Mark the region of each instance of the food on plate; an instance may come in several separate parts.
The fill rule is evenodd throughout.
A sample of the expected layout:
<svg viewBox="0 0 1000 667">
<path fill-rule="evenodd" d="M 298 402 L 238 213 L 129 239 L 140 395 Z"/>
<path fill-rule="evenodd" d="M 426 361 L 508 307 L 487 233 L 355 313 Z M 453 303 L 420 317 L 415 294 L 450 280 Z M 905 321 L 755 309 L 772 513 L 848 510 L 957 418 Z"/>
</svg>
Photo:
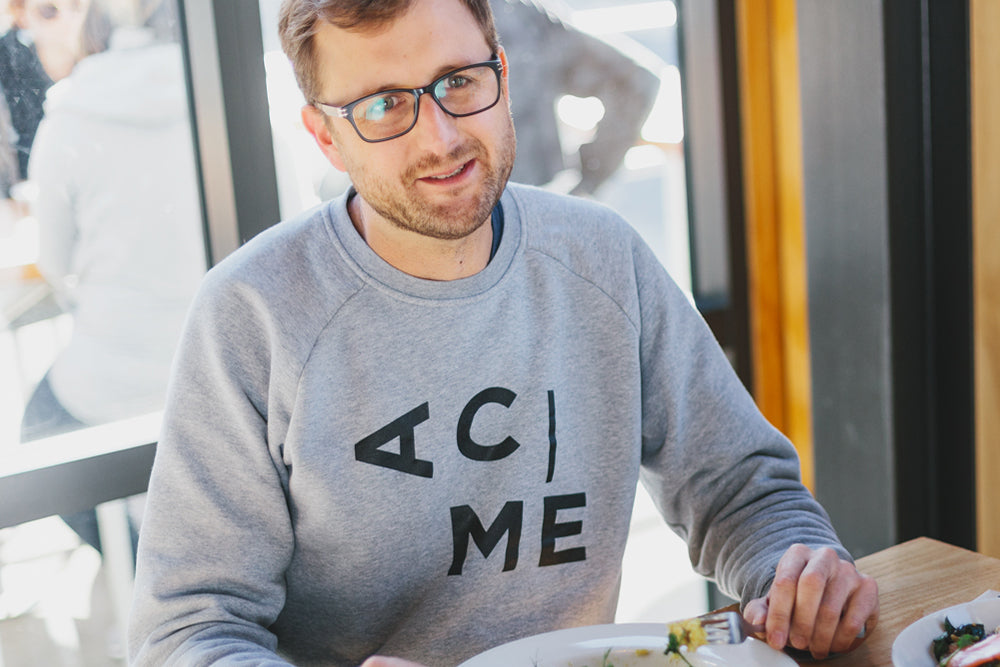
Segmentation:
<svg viewBox="0 0 1000 667">
<path fill-rule="evenodd" d="M 707 644 L 707 634 L 701 622 L 695 618 L 668 624 L 668 644 L 664 653 L 671 657 L 679 657 L 685 664 L 691 664 L 681 651 L 681 647 L 685 647 L 692 652 L 700 646 Z"/>
<path fill-rule="evenodd" d="M 940 667 L 1000 667 L 1000 634 L 995 630 L 989 635 L 982 623 L 970 623 L 954 627 L 949 618 L 944 619 L 944 633 L 932 641 L 931 650 Z"/>
<path fill-rule="evenodd" d="M 960 649 L 942 664 L 951 667 L 995 667 L 1000 666 L 1000 634 L 995 634 L 964 649 Z"/>
<path fill-rule="evenodd" d="M 615 664 L 610 660 L 610 656 L 613 649 L 609 647 L 604 653 L 600 667 L 615 667 Z M 650 655 L 650 651 L 647 649 L 641 649 L 635 649 L 634 653 L 636 656 L 643 657 Z"/>
</svg>

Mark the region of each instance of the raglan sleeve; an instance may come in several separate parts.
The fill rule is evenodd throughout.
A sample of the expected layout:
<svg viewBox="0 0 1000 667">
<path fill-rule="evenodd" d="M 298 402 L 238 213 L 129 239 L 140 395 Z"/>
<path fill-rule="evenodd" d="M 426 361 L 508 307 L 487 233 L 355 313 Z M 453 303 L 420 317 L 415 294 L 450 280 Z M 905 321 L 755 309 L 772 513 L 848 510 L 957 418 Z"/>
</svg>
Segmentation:
<svg viewBox="0 0 1000 667">
<path fill-rule="evenodd" d="M 271 352 L 274 344 L 265 309 L 252 291 L 215 278 L 212 270 L 196 297 L 177 353 L 141 527 L 129 637 L 130 665 L 286 664 L 275 652 L 277 641 L 269 629 L 283 608 L 286 593 L 284 578 L 294 545 L 280 452 L 267 412 L 274 403 Z"/>
<path fill-rule="evenodd" d="M 744 603 L 767 593 L 778 561 L 787 548 L 797 542 L 813 547 L 830 546 L 846 559 L 851 558 L 838 539 L 826 512 L 801 482 L 799 458 L 791 442 L 763 417 L 702 317 L 648 249 L 639 242 L 634 253 L 640 319 L 643 427 L 641 479 L 669 526 L 686 540 L 694 570 L 716 581 L 723 591 Z"/>
</svg>

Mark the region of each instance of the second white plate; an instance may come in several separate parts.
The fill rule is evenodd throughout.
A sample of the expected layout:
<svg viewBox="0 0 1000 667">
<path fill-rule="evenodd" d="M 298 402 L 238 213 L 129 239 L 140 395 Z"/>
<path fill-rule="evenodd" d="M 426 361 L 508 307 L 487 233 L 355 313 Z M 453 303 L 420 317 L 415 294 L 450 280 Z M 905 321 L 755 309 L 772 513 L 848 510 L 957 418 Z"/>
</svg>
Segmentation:
<svg viewBox="0 0 1000 667">
<path fill-rule="evenodd" d="M 946 616 L 956 626 L 972 622 L 985 624 L 987 633 L 994 631 L 1000 624 L 1000 598 L 977 600 L 937 611 L 915 622 L 902 631 L 893 643 L 892 658 L 895 667 L 936 667 L 936 663 L 931 653 L 931 641 L 943 633 L 943 623 Z"/>
</svg>

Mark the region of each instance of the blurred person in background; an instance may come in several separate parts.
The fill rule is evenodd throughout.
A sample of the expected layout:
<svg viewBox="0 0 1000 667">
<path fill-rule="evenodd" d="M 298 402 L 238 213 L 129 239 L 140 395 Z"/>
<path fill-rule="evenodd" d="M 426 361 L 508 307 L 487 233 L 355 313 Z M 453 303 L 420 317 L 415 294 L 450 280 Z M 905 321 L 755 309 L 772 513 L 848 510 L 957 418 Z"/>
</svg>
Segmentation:
<svg viewBox="0 0 1000 667">
<path fill-rule="evenodd" d="M 30 153 L 38 126 L 44 114 L 44 102 L 48 89 L 57 81 L 69 75 L 76 63 L 86 56 L 106 49 L 110 25 L 102 13 L 90 10 L 90 0 L 8 0 L 4 8 L 11 24 L 0 38 L 0 83 L 11 129 L 3 138 L 4 144 L 11 147 L 17 158 L 16 178 L 4 180 L 4 195 L 11 196 L 11 187 L 26 179 Z"/>
<path fill-rule="evenodd" d="M 659 76 L 613 45 L 564 23 L 538 0 L 490 0 L 500 38 L 516 76 L 511 79 L 511 109 L 518 139 L 518 150 L 511 177 L 514 182 L 545 186 L 567 169 L 577 172 L 570 194 L 591 195 L 620 166 L 626 152 L 639 141 L 641 128 L 651 110 L 660 87 Z M 556 104 L 566 94 L 581 98 L 594 97 L 600 100 L 606 111 L 590 139 L 568 154 L 561 142 Z"/>
<path fill-rule="evenodd" d="M 174 346 L 189 302 L 206 268 L 181 50 L 173 33 L 176 23 L 173 3 L 142 0 L 94 0 L 94 8 L 115 26 L 105 51 L 82 59 L 69 76 L 51 88 L 31 156 L 28 176 L 38 191 L 32 207 L 40 232 L 39 268 L 73 316 L 72 336 L 28 401 L 22 421 L 22 442 L 153 412 L 162 408 Z M 65 519 L 91 546 L 100 547 L 93 511 Z"/>
<path fill-rule="evenodd" d="M 0 84 L 3 88 L 4 98 L 14 132 L 5 138 L 5 143 L 15 150 L 18 162 L 18 181 L 23 181 L 27 176 L 28 158 L 37 127 L 43 115 L 43 106 L 46 92 L 53 82 L 40 61 L 34 43 L 33 35 L 27 28 L 25 0 L 11 0 L 7 3 L 6 10 L 10 18 L 10 26 L 0 39 Z M 5 195 L 13 183 L 6 183 Z"/>
<path fill-rule="evenodd" d="M 106 47 L 106 37 L 109 26 L 99 11 L 90 12 L 91 0 L 24 0 L 23 20 L 26 31 L 30 35 L 39 59 L 45 71 L 53 81 L 58 81 L 69 75 L 79 60 Z M 84 24 L 91 30 L 101 24 L 104 39 L 99 35 L 88 35 Z"/>
<path fill-rule="evenodd" d="M 17 134 L 13 126 L 9 108 L 4 97 L 2 81 L 0 83 L 0 193 L 8 195 L 11 188 L 22 179 L 19 169 L 18 156 L 15 149 L 17 138 Z M 0 199 L 3 203 L 0 207 L 0 229 L 4 228 L 2 223 L 10 219 L 11 209 L 9 199 Z"/>
</svg>

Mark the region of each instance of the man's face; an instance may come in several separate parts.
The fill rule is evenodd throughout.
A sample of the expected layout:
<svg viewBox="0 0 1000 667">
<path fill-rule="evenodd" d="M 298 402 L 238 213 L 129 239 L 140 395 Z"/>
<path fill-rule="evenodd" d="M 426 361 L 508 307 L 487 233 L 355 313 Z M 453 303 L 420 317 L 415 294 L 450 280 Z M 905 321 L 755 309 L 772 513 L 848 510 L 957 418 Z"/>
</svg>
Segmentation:
<svg viewBox="0 0 1000 667">
<path fill-rule="evenodd" d="M 497 105 L 481 113 L 461 118 L 450 117 L 427 95 L 421 95 L 418 122 L 407 134 L 381 143 L 366 143 L 345 118 L 329 118 L 324 126 L 309 125 L 332 164 L 347 171 L 363 200 L 392 225 L 441 240 L 465 238 L 485 222 L 506 184 L 514 160 L 515 138 L 509 111 L 505 71 L 502 98 Z M 493 55 L 471 12 L 458 0 L 417 0 L 407 12 L 382 31 L 349 32 L 324 23 L 317 34 L 316 42 L 323 102 L 339 105 L 388 88 L 420 88 L 452 69 L 488 60 Z M 323 127 L 329 128 L 329 143 L 324 146 Z"/>
</svg>

